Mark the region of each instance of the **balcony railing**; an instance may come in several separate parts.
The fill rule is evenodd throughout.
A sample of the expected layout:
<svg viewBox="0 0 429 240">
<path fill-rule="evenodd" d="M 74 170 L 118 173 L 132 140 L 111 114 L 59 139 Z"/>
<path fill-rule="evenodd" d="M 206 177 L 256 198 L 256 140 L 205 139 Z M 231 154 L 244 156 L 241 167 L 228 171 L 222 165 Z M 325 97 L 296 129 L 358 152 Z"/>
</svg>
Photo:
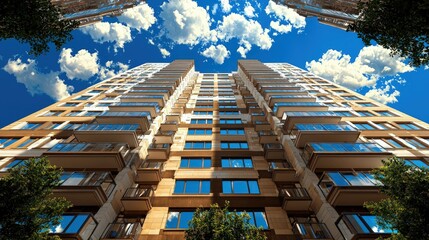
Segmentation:
<svg viewBox="0 0 429 240">
<path fill-rule="evenodd" d="M 123 158 L 128 153 L 129 149 L 127 145 L 128 144 L 116 143 L 59 143 L 55 145 L 55 146 L 48 150 L 48 152 L 74 152 L 78 153 L 91 152 L 119 152 Z"/>
<path fill-rule="evenodd" d="M 149 128 L 150 124 L 152 123 L 152 119 L 151 114 L 149 111 L 124 111 L 120 112 L 116 111 L 108 111 L 104 112 L 95 118 L 98 123 L 107 124 L 138 124 L 142 132 L 146 132 Z"/>
<path fill-rule="evenodd" d="M 139 126 L 136 124 L 83 124 L 78 128 L 74 131 L 135 131 L 137 130 Z"/>
<path fill-rule="evenodd" d="M 131 213 L 145 213 L 149 211 L 152 207 L 152 199 L 154 195 L 154 192 L 152 188 L 148 187 L 131 187 L 133 188 L 128 188 L 123 196 L 121 201 L 123 205 L 124 209 L 124 212 Z"/>
<path fill-rule="evenodd" d="M 337 226 L 340 230 L 344 238 L 345 239 L 356 240 L 360 239 L 365 240 L 373 239 L 386 238 L 392 234 L 397 232 L 396 230 L 389 228 L 383 228 L 377 224 L 376 216 L 365 213 L 366 214 L 352 213 L 343 213 L 339 218 L 336 223 Z"/>
<path fill-rule="evenodd" d="M 74 134 L 78 141 L 83 142 L 120 142 L 127 143 L 130 147 L 134 148 L 138 146 L 139 142 L 138 137 L 137 130 L 140 126 L 137 124 L 84 124 L 75 130 Z"/>
<path fill-rule="evenodd" d="M 286 199 L 311 199 L 308 193 L 305 188 L 299 187 L 291 187 L 287 188 L 284 188 L 280 189 L 280 196 L 284 197 Z"/>
<path fill-rule="evenodd" d="M 282 198 L 283 199 L 283 203 L 282 205 L 284 210 L 289 211 L 308 211 L 310 207 L 312 200 L 305 188 L 299 187 L 284 187 L 279 190 L 279 194 Z"/>
<path fill-rule="evenodd" d="M 303 223 L 295 222 L 292 229 L 294 233 L 298 238 L 298 239 L 305 240 L 320 239 L 325 240 L 329 240 L 333 239 L 325 224 L 321 223 Z"/>
<path fill-rule="evenodd" d="M 58 235 L 60 238 L 65 239 L 86 240 L 90 239 L 98 223 L 97 222 L 91 213 L 64 213 L 61 219 L 59 225 L 51 226 L 49 230 L 50 234 L 54 235 Z"/>
<path fill-rule="evenodd" d="M 161 179 L 161 175 L 163 171 L 165 162 L 160 162 L 144 161 L 137 170 L 137 175 L 135 179 L 135 182 L 142 184 L 158 184 Z"/>
<path fill-rule="evenodd" d="M 284 148 L 282 144 L 278 143 L 266 143 L 268 144 L 264 144 L 264 147 L 265 159 L 283 159 L 284 157 Z"/>
<path fill-rule="evenodd" d="M 137 221 L 131 222 L 133 221 L 127 222 L 125 219 L 124 222 L 119 222 L 111 223 L 107 228 L 105 233 L 101 239 L 106 240 L 114 239 L 131 240 L 137 240 L 140 234 L 142 227 L 140 221 L 135 220 Z"/>
<path fill-rule="evenodd" d="M 333 124 L 337 124 L 341 121 L 341 116 L 338 116 L 335 112 L 327 111 L 285 111 L 282 117 L 282 120 L 284 120 L 284 129 L 288 132 L 293 128 L 295 124 L 304 123 L 326 124 L 328 123 Z"/>
<path fill-rule="evenodd" d="M 346 124 L 295 124 L 294 128 L 289 133 L 291 138 L 295 143 L 296 146 L 300 148 L 304 147 L 306 143 L 311 142 L 355 142 L 358 138 L 360 134 L 358 130 L 351 126 Z"/>
</svg>

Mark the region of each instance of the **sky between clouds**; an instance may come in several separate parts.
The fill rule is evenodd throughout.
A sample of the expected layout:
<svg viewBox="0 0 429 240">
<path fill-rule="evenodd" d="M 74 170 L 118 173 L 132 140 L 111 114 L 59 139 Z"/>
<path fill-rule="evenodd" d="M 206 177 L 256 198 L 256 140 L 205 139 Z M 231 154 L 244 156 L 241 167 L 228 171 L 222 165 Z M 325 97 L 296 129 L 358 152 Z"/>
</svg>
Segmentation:
<svg viewBox="0 0 429 240">
<path fill-rule="evenodd" d="M 210 72 L 235 70 L 237 58 L 255 58 L 265 62 L 289 62 L 325 78 L 361 93 L 382 103 L 392 104 L 401 100 L 401 89 L 406 88 L 407 74 L 417 73 L 418 78 L 427 74 L 427 70 L 410 68 L 406 63 L 405 59 L 391 55 L 389 50 L 377 45 L 364 47 L 355 34 L 319 24 L 313 19 L 305 18 L 283 5 L 278 5 L 272 1 L 239 1 L 221 0 L 217 1 L 169 0 L 162 2 L 150 0 L 127 11 L 117 18 L 106 18 L 101 22 L 73 31 L 74 39 L 59 51 L 52 50 L 48 55 L 36 59 L 26 53 L 29 47 L 10 40 L 1 42 L 7 48 L 0 48 L 0 65 L 3 69 L 0 77 L 9 84 L 23 84 L 29 96 L 39 97 L 45 95 L 43 101 L 47 103 L 46 96 L 51 97 L 50 101 L 59 100 L 98 81 L 111 77 L 120 72 L 146 62 L 171 61 L 178 58 L 192 58 L 196 60 L 196 65 Z M 13 47 L 12 51 L 7 46 Z"/>
</svg>

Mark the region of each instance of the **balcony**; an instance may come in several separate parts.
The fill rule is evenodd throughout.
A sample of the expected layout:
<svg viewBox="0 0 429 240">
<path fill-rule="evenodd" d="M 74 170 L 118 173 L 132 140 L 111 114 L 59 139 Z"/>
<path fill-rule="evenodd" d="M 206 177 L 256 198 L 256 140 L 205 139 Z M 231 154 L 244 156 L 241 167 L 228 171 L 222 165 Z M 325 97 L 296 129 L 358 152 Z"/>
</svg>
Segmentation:
<svg viewBox="0 0 429 240">
<path fill-rule="evenodd" d="M 295 222 L 294 224 L 293 222 L 292 230 L 297 238 L 297 239 L 302 240 L 311 240 L 315 239 L 324 240 L 331 240 L 333 239 L 325 224 L 321 223 L 307 223 Z"/>
<path fill-rule="evenodd" d="M 54 188 L 53 193 L 55 197 L 64 197 L 68 200 L 75 206 L 96 206 L 100 207 L 106 202 L 109 196 L 114 189 L 116 185 L 110 172 L 63 172 L 61 176 L 61 182 L 60 186 Z"/>
<path fill-rule="evenodd" d="M 150 116 L 150 112 L 121 112 L 107 111 L 96 117 L 96 122 L 102 124 L 138 124 L 140 129 L 141 129 L 142 133 L 146 132 L 149 128 L 151 123 L 152 123 L 152 117 Z"/>
<path fill-rule="evenodd" d="M 159 106 L 164 107 L 166 101 L 164 95 L 124 95 L 120 97 L 120 101 L 123 102 L 155 102 L 159 104 Z"/>
<path fill-rule="evenodd" d="M 264 144 L 264 155 L 266 160 L 284 159 L 284 148 L 282 144 L 278 143 L 266 143 L 268 144 Z"/>
<path fill-rule="evenodd" d="M 147 161 L 142 163 L 140 167 L 137 169 L 137 173 L 136 177 L 135 182 L 141 184 L 152 184 L 157 185 L 161 179 L 161 175 L 164 167 L 164 162 L 147 162 Z"/>
<path fill-rule="evenodd" d="M 175 131 L 158 131 L 155 135 L 155 142 L 160 143 L 172 144 L 173 143 L 173 139 L 175 134 Z"/>
<path fill-rule="evenodd" d="M 259 131 L 258 133 L 259 139 L 259 143 L 261 144 L 272 143 L 276 143 L 277 141 L 277 136 L 275 132 L 273 131 Z"/>
<path fill-rule="evenodd" d="M 327 111 L 329 107 L 321 103 L 317 102 L 276 102 L 273 107 L 272 109 L 275 114 L 279 118 L 283 116 L 284 112 L 297 111 L 323 111 Z"/>
<path fill-rule="evenodd" d="M 90 239 L 98 223 L 97 222 L 91 213 L 64 213 L 58 225 L 50 227 L 49 232 L 52 235 L 58 235 L 61 239 L 74 240 L 86 240 Z"/>
<path fill-rule="evenodd" d="M 141 90 L 131 89 L 127 94 L 127 96 L 132 96 L 151 95 L 161 95 L 167 100 L 169 99 L 170 95 L 169 91 L 167 90 L 159 90 L 149 89 Z"/>
<path fill-rule="evenodd" d="M 305 188 L 299 187 L 286 187 L 281 189 L 280 190 L 280 196 L 281 196 L 283 200 L 283 204 L 282 206 L 284 210 L 289 211 L 308 211 L 310 207 L 312 201 L 311 198 Z"/>
<path fill-rule="evenodd" d="M 294 128 L 291 130 L 290 135 L 291 139 L 295 142 L 295 146 L 299 148 L 303 148 L 308 142 L 356 142 L 361 132 L 349 125 L 345 124 L 295 124 Z"/>
<path fill-rule="evenodd" d="M 367 169 L 378 168 L 383 165 L 381 161 L 392 156 L 392 153 L 388 152 L 377 144 L 371 143 L 310 143 L 305 146 L 302 156 L 308 167 L 313 171 L 327 169 Z"/>
<path fill-rule="evenodd" d="M 262 112 L 252 112 L 250 113 L 251 119 L 251 121 L 265 121 L 266 119 L 265 113 L 261 111 Z"/>
<path fill-rule="evenodd" d="M 361 206 L 368 201 L 379 201 L 386 196 L 380 192 L 379 186 L 379 182 L 375 179 L 371 173 L 363 172 L 325 172 L 321 178 L 318 185 L 328 202 L 333 206 Z"/>
<path fill-rule="evenodd" d="M 176 132 L 178 129 L 178 121 L 177 121 L 169 120 L 171 121 L 166 121 L 162 123 L 161 123 L 160 127 L 160 131 L 165 132 L 172 131 Z"/>
<path fill-rule="evenodd" d="M 137 112 L 150 112 L 151 117 L 154 118 L 156 117 L 161 108 L 158 103 L 154 102 L 118 102 L 111 105 L 110 104 L 109 109 L 113 111 Z"/>
<path fill-rule="evenodd" d="M 300 124 L 298 123 L 305 124 L 303 123 L 324 124 L 338 124 L 341 120 L 341 116 L 336 115 L 334 112 L 325 111 L 309 112 L 305 112 L 299 111 L 301 112 L 285 112 L 283 117 L 284 119 L 285 116 L 283 129 L 287 132 L 288 132 L 293 128 L 295 124 Z"/>
<path fill-rule="evenodd" d="M 272 130 L 271 127 L 270 123 L 266 121 L 252 121 L 254 125 L 255 131 L 268 131 Z"/>
<path fill-rule="evenodd" d="M 275 106 L 274 105 L 275 103 L 284 102 L 316 102 L 316 98 L 312 96 L 306 95 L 272 95 L 267 100 L 269 101 L 269 105 L 271 108 Z"/>
<path fill-rule="evenodd" d="M 357 240 L 373 240 L 381 238 L 385 238 L 389 237 L 392 233 L 396 233 L 396 230 L 389 228 L 385 229 L 378 225 L 376 219 L 374 215 L 367 214 L 349 213 L 343 213 L 339 218 L 336 223 L 337 227 L 341 232 L 344 238 L 344 239 Z"/>
<path fill-rule="evenodd" d="M 289 163 L 285 161 L 280 161 L 276 162 L 269 162 L 269 171 L 272 172 L 272 177 L 273 181 L 277 183 L 290 182 L 297 182 L 299 181 L 295 170 L 291 167 Z"/>
<path fill-rule="evenodd" d="M 151 201 L 152 201 L 154 194 L 154 192 L 152 188 L 136 187 L 131 187 L 133 188 L 128 188 L 125 193 L 121 200 L 122 204 L 124 208 L 124 212 L 131 213 L 129 212 L 140 213 L 145 213 L 149 211 L 152 207 Z"/>
<path fill-rule="evenodd" d="M 264 95 L 265 99 L 269 99 L 270 96 L 275 95 L 308 95 L 308 92 L 302 89 L 300 90 L 295 90 L 277 89 L 269 89 L 261 91 L 261 94 Z"/>
<path fill-rule="evenodd" d="M 96 170 L 119 171 L 125 167 L 126 163 L 126 157 L 129 151 L 128 145 L 116 143 L 59 143 L 43 154 L 48 157 L 51 164 L 52 164 L 65 169 L 76 170 L 82 169 L 91 170 Z"/>
<path fill-rule="evenodd" d="M 147 158 L 153 160 L 168 160 L 169 155 L 170 151 L 170 144 L 162 143 L 153 143 L 149 145 L 148 150 L 148 154 Z"/>
<path fill-rule="evenodd" d="M 118 240 L 116 239 L 125 240 L 138 240 L 142 229 L 142 224 L 139 219 L 120 219 L 122 220 L 117 220 L 116 222 L 109 224 L 106 230 L 101 239 L 104 240 L 114 240 L 112 239 Z"/>
<path fill-rule="evenodd" d="M 79 142 L 107 142 L 111 143 L 113 142 L 126 143 L 132 148 L 138 147 L 139 143 L 137 134 L 137 130 L 140 126 L 136 124 L 83 124 L 78 128 L 74 130 L 74 134 Z"/>
</svg>

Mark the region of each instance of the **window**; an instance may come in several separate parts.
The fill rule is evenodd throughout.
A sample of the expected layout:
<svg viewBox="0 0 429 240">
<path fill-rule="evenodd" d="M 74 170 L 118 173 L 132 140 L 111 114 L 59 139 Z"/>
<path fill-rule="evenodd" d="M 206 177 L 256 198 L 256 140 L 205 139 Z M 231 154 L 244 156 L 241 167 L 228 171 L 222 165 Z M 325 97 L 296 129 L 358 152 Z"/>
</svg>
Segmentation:
<svg viewBox="0 0 429 240">
<path fill-rule="evenodd" d="M 416 125 L 412 123 L 397 123 L 402 129 L 409 130 L 420 130 L 421 128 Z"/>
<path fill-rule="evenodd" d="M 233 149 L 231 150 L 238 149 L 248 149 L 249 147 L 248 148 L 248 143 L 246 142 L 221 142 L 221 149 Z"/>
<path fill-rule="evenodd" d="M 245 130 L 243 129 L 221 129 L 220 132 L 221 135 L 245 135 Z"/>
<path fill-rule="evenodd" d="M 61 107 L 73 107 L 78 105 L 80 103 L 71 102 L 67 102 L 63 104 L 62 103 Z"/>
<path fill-rule="evenodd" d="M 176 180 L 174 191 L 174 194 L 209 194 L 210 192 L 210 181 L 208 180 Z"/>
<path fill-rule="evenodd" d="M 191 124 L 212 124 L 213 122 L 213 120 L 211 119 L 191 119 Z"/>
<path fill-rule="evenodd" d="M 49 111 L 45 113 L 41 116 L 58 116 L 64 112 L 62 111 Z"/>
<path fill-rule="evenodd" d="M 52 123 L 51 125 L 46 128 L 47 129 L 52 129 L 50 130 L 56 129 L 63 123 Z"/>
<path fill-rule="evenodd" d="M 397 116 L 389 111 L 377 111 L 375 112 L 381 116 Z"/>
<path fill-rule="evenodd" d="M 188 224 L 189 222 L 193 217 L 194 212 L 192 211 L 181 211 L 183 212 L 176 211 L 172 211 L 168 213 L 168 215 L 167 220 L 165 228 L 168 229 L 186 229 L 188 228 Z"/>
<path fill-rule="evenodd" d="M 360 130 L 374 130 L 375 128 L 371 125 L 368 123 L 353 123 L 356 127 L 357 128 Z"/>
<path fill-rule="evenodd" d="M 397 141 L 393 139 L 389 138 L 381 139 L 377 139 L 373 138 L 375 139 L 368 139 L 372 142 L 374 142 L 378 144 L 384 148 L 388 148 L 386 149 L 393 148 L 404 148 L 404 146 Z"/>
<path fill-rule="evenodd" d="M 426 148 L 428 147 L 424 145 L 415 139 L 411 138 L 403 138 L 403 140 L 407 142 L 409 144 L 416 148 Z"/>
<path fill-rule="evenodd" d="M 197 108 L 213 108 L 213 105 L 199 105 L 201 104 L 194 106 Z"/>
<path fill-rule="evenodd" d="M 82 95 L 78 97 L 73 100 L 86 100 L 92 97 L 91 95 Z"/>
<path fill-rule="evenodd" d="M 188 135 L 211 135 L 212 133 L 212 129 L 188 129 Z"/>
<path fill-rule="evenodd" d="M 211 111 L 194 111 L 193 114 L 196 115 L 213 115 L 213 112 Z"/>
<path fill-rule="evenodd" d="M 422 161 L 423 160 L 415 159 L 405 159 L 404 162 L 405 160 L 405 165 L 415 167 L 421 168 L 425 168 L 429 169 L 429 165 Z"/>
<path fill-rule="evenodd" d="M 89 214 L 82 213 L 80 214 L 63 214 L 62 216 L 59 224 L 55 226 L 51 226 L 49 230 L 50 233 L 74 234 L 76 234 L 80 232 L 84 233 L 85 232 L 91 232 L 91 228 L 95 228 L 95 223 L 93 219 L 89 219 L 92 218 Z"/>
<path fill-rule="evenodd" d="M 259 228 L 260 227 L 263 229 L 268 229 L 268 225 L 266 216 L 264 212 L 260 211 L 246 211 L 250 218 L 249 221 L 249 223 Z M 237 213 L 245 213 L 243 212 L 241 212 L 237 211 Z"/>
<path fill-rule="evenodd" d="M 361 106 L 366 107 L 374 107 L 377 106 L 372 103 L 368 102 L 364 102 L 362 103 L 357 103 Z"/>
<path fill-rule="evenodd" d="M 5 166 L 1 169 L 0 168 L 0 172 L 7 172 L 9 169 L 20 166 L 25 164 L 25 160 L 19 159 L 14 159 L 14 160 Z"/>
<path fill-rule="evenodd" d="M 242 123 L 241 119 L 220 119 L 219 122 L 221 124 L 242 124 Z"/>
<path fill-rule="evenodd" d="M 82 112 L 80 111 L 72 111 L 67 114 L 65 115 L 68 116 L 77 116 Z"/>
<path fill-rule="evenodd" d="M 193 141 L 189 142 L 187 141 L 185 144 L 185 149 L 211 149 L 211 142 L 195 141 L 194 143 Z"/>
<path fill-rule="evenodd" d="M 33 130 L 41 126 L 41 124 L 39 123 L 30 123 L 28 122 L 19 129 L 24 130 Z"/>
<path fill-rule="evenodd" d="M 181 158 L 180 167 L 181 168 L 210 168 L 211 166 L 211 159 L 209 158 Z"/>
<path fill-rule="evenodd" d="M 258 194 L 260 193 L 258 184 L 257 180 L 223 180 L 222 183 L 222 193 L 227 194 Z"/>
<path fill-rule="evenodd" d="M 363 117 L 366 116 L 376 116 L 372 113 L 367 111 L 355 111 L 359 114 L 358 115 Z"/>
<path fill-rule="evenodd" d="M 98 116 L 102 114 L 104 112 L 100 111 L 88 111 L 84 113 L 84 116 Z"/>
<path fill-rule="evenodd" d="M 5 148 L 11 145 L 17 141 L 19 139 L 17 138 L 0 138 L 0 148 Z"/>
<path fill-rule="evenodd" d="M 29 146 L 33 143 L 39 139 L 37 138 L 30 138 L 26 140 L 17 146 L 17 148 L 25 148 Z"/>
<path fill-rule="evenodd" d="M 235 105 L 219 105 L 219 109 L 235 109 L 239 107 Z"/>
<path fill-rule="evenodd" d="M 351 112 L 347 111 L 335 111 L 334 114 L 335 112 L 337 116 L 343 116 L 345 117 L 354 116 Z"/>
<path fill-rule="evenodd" d="M 219 111 L 219 115 L 221 116 L 230 115 L 238 115 L 241 113 L 238 111 Z"/>
<path fill-rule="evenodd" d="M 252 158 L 222 158 L 221 160 L 221 164 L 222 168 L 253 168 Z"/>
<path fill-rule="evenodd" d="M 390 124 L 386 122 L 376 122 L 378 123 L 373 123 L 381 129 L 396 129 L 396 127 L 395 127 Z"/>
<path fill-rule="evenodd" d="M 361 100 L 361 99 L 355 96 L 344 96 L 342 97 L 346 100 Z"/>
</svg>

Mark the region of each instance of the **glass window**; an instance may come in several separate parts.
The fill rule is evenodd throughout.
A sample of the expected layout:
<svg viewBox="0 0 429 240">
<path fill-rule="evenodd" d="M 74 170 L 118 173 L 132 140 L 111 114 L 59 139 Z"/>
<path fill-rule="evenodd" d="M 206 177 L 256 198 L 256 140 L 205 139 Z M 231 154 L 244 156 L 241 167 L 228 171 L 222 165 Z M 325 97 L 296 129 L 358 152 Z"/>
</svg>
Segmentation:
<svg viewBox="0 0 429 240">
<path fill-rule="evenodd" d="M 187 141 L 185 144 L 185 149 L 211 149 L 211 142 L 195 141 Z"/>
<path fill-rule="evenodd" d="M 212 129 L 188 129 L 188 135 L 211 135 L 212 133 Z"/>
<path fill-rule="evenodd" d="M 39 139 L 37 138 L 30 138 L 26 140 L 17 146 L 17 148 L 23 148 L 27 147 Z"/>
<path fill-rule="evenodd" d="M 181 158 L 180 168 L 210 168 L 211 166 L 211 159 L 209 158 Z"/>
<path fill-rule="evenodd" d="M 372 103 L 368 102 L 364 102 L 362 103 L 357 103 L 361 106 L 366 107 L 374 107 L 377 106 Z"/>
<path fill-rule="evenodd" d="M 222 183 L 222 187 L 223 191 L 222 192 L 226 194 L 258 194 L 260 193 L 258 184 L 257 180 L 223 180 Z"/>
<path fill-rule="evenodd" d="M 211 111 L 194 111 L 193 114 L 196 115 L 213 115 L 213 112 Z"/>
<path fill-rule="evenodd" d="M 424 145 L 415 139 L 411 138 L 403 138 L 403 140 L 404 140 L 409 144 L 415 147 L 416 148 L 426 148 L 428 147 Z"/>
<path fill-rule="evenodd" d="M 41 126 L 41 124 L 39 123 L 32 123 L 28 122 L 26 123 L 19 129 L 24 130 L 33 130 Z"/>
<path fill-rule="evenodd" d="M 421 128 L 416 125 L 412 123 L 397 123 L 402 129 L 409 130 L 420 130 Z"/>
<path fill-rule="evenodd" d="M 84 116 L 98 116 L 102 114 L 104 112 L 100 111 L 88 111 L 84 113 Z"/>
<path fill-rule="evenodd" d="M 381 116 L 397 116 L 389 111 L 377 111 L 375 112 Z"/>
<path fill-rule="evenodd" d="M 368 111 L 355 111 L 359 114 L 358 115 L 363 117 L 366 116 L 376 116 L 374 114 Z"/>
<path fill-rule="evenodd" d="M 221 142 L 221 149 L 248 149 L 249 147 L 248 148 L 248 143 L 246 142 Z"/>
<path fill-rule="evenodd" d="M 213 123 L 212 119 L 191 119 L 191 124 L 211 124 Z"/>
<path fill-rule="evenodd" d="M 89 214 L 77 214 L 79 215 L 64 214 L 61 219 L 59 225 L 53 226 L 50 227 L 50 232 L 53 233 L 58 233 L 75 234 L 81 231 L 88 219 L 90 217 Z"/>
<path fill-rule="evenodd" d="M 245 133 L 244 129 L 221 129 L 220 132 L 221 135 L 245 135 Z"/>
<path fill-rule="evenodd" d="M 220 119 L 219 122 L 221 124 L 242 124 L 242 123 L 241 119 Z"/>
<path fill-rule="evenodd" d="M 339 116 L 349 117 L 350 116 L 354 116 L 351 112 L 347 111 L 335 111 L 336 115 Z"/>
<path fill-rule="evenodd" d="M 62 111 L 49 111 L 45 113 L 41 116 L 58 116 L 64 112 Z"/>
<path fill-rule="evenodd" d="M 73 100 L 86 100 L 92 97 L 91 95 L 82 95 L 78 97 Z"/>
<path fill-rule="evenodd" d="M 11 145 L 17 141 L 19 139 L 17 138 L 0 138 L 0 148 L 5 148 Z"/>
<path fill-rule="evenodd" d="M 221 161 L 221 166 L 224 168 L 253 168 L 253 164 L 251 158 L 222 158 Z"/>
<path fill-rule="evenodd" d="M 210 181 L 208 180 L 176 180 L 175 188 L 174 190 L 174 194 L 209 194 L 210 192 Z"/>
<path fill-rule="evenodd" d="M 355 96 L 344 96 L 342 97 L 346 100 L 361 100 L 361 99 Z"/>
<path fill-rule="evenodd" d="M 221 116 L 228 115 L 238 115 L 241 113 L 238 111 L 219 111 L 219 115 Z"/>
<path fill-rule="evenodd" d="M 360 130 L 374 130 L 375 128 L 371 125 L 368 123 L 353 123 L 356 127 L 357 128 Z"/>
<path fill-rule="evenodd" d="M 79 105 L 79 103 L 71 102 L 67 102 L 63 104 L 62 103 L 61 107 L 73 107 Z"/>
<path fill-rule="evenodd" d="M 415 159 L 405 159 L 407 160 L 403 160 L 405 161 L 405 165 L 421 168 L 427 168 L 428 170 L 429 166 L 429 165 L 422 161 L 423 160 Z"/>
<path fill-rule="evenodd" d="M 19 159 L 14 159 L 14 160 L 5 166 L 1 169 L 0 168 L 0 172 L 5 172 L 12 168 L 24 165 L 26 162 L 25 160 Z"/>
<path fill-rule="evenodd" d="M 79 114 L 83 111 L 72 111 L 68 113 L 67 112 L 66 116 L 76 116 L 81 115 Z"/>
<path fill-rule="evenodd" d="M 397 140 L 392 139 L 386 139 L 384 140 L 395 148 L 402 148 L 405 147 L 396 141 Z"/>
<path fill-rule="evenodd" d="M 176 211 L 172 211 L 168 213 L 168 214 L 166 226 L 165 228 L 168 229 L 187 229 L 189 221 L 192 219 L 194 212 L 184 211 L 180 212 Z"/>
</svg>

